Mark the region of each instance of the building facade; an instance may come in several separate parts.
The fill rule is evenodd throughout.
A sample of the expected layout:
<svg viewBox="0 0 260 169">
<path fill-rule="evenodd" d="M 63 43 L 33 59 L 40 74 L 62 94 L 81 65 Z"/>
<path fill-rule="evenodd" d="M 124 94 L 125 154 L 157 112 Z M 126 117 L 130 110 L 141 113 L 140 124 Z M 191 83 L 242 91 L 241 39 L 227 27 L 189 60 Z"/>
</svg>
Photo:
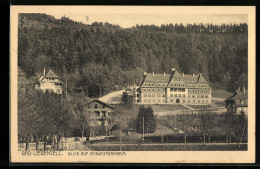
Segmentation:
<svg viewBox="0 0 260 169">
<path fill-rule="evenodd" d="M 145 72 L 140 84 L 138 91 L 136 102 L 144 104 L 177 104 L 202 105 L 211 104 L 211 88 L 209 84 L 201 74 L 195 75 L 194 74 L 190 75 L 180 74 L 173 68 L 171 74 L 162 73 L 164 74 L 147 73 Z"/>
<path fill-rule="evenodd" d="M 82 108 L 81 111 L 85 112 L 90 118 L 90 119 L 97 120 L 107 119 L 109 117 L 109 113 L 114 110 L 114 107 L 111 106 L 99 100 L 95 99 L 95 100 L 90 101 L 85 104 Z"/>
<path fill-rule="evenodd" d="M 59 80 L 58 76 L 50 69 L 46 75 L 45 73 L 45 68 L 42 76 L 39 78 L 37 80 L 35 84 L 35 89 L 43 91 L 44 93 L 47 92 L 52 92 L 58 94 L 62 94 L 62 88 L 63 82 Z"/>
<path fill-rule="evenodd" d="M 233 95 L 225 100 L 226 105 L 227 113 L 229 113 L 237 115 L 243 111 L 247 116 L 248 114 L 248 92 L 245 88 L 241 91 L 240 89 L 235 91 Z"/>
</svg>

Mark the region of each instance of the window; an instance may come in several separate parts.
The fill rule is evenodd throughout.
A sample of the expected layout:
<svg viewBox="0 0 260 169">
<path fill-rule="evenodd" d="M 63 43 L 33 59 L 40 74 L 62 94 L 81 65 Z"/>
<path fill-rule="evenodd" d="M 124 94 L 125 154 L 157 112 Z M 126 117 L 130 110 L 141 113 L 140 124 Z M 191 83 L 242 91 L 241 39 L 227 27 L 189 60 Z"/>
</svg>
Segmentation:
<svg viewBox="0 0 260 169">
<path fill-rule="evenodd" d="M 196 97 L 194 96 L 196 95 L 192 95 L 192 98 Z"/>
<path fill-rule="evenodd" d="M 202 100 L 202 103 L 204 103 L 204 100 Z"/>
<path fill-rule="evenodd" d="M 149 86 L 151 85 L 149 84 L 148 84 Z"/>
<path fill-rule="evenodd" d="M 205 90 L 206 94 L 208 91 L 209 90 Z"/>
<path fill-rule="evenodd" d="M 156 91 L 154 89 L 151 90 Z"/>
<path fill-rule="evenodd" d="M 170 102 L 173 102 L 173 99 L 170 99 Z"/>
<path fill-rule="evenodd" d="M 60 89 L 56 89 L 56 93 L 60 94 Z"/>
<path fill-rule="evenodd" d="M 179 97 L 181 97 L 181 94 L 179 94 Z"/>
<path fill-rule="evenodd" d="M 200 90 L 196 90 L 199 92 L 200 92 Z"/>
<path fill-rule="evenodd" d="M 160 84 L 157 85 L 160 86 Z"/>
<path fill-rule="evenodd" d="M 143 97 L 147 97 L 147 94 L 144 94 Z"/>
<path fill-rule="evenodd" d="M 208 103 L 208 100 L 206 100 L 206 103 Z"/>
<path fill-rule="evenodd" d="M 161 94 L 158 94 L 157 97 L 161 97 Z"/>
<path fill-rule="evenodd" d="M 147 90 L 150 91 L 150 89 Z"/>
<path fill-rule="evenodd" d="M 193 103 L 195 103 L 195 100 L 193 100 Z"/>
<path fill-rule="evenodd" d="M 170 97 L 173 97 L 173 94 L 171 94 Z"/>
<path fill-rule="evenodd" d="M 160 99 L 158 99 L 158 102 L 160 102 Z"/>
<path fill-rule="evenodd" d="M 95 109 L 97 109 L 97 104 L 95 104 Z"/>
<path fill-rule="evenodd" d="M 201 95 L 201 98 L 204 98 L 204 95 Z"/>
<path fill-rule="evenodd" d="M 185 97 L 185 94 L 183 94 L 183 97 Z"/>
<path fill-rule="evenodd" d="M 183 99 L 183 103 L 185 103 L 185 99 Z"/>
<path fill-rule="evenodd" d="M 177 97 L 177 94 L 175 94 L 174 97 Z"/>
<path fill-rule="evenodd" d="M 162 96 L 165 97 L 165 95 Z"/>
<path fill-rule="evenodd" d="M 144 99 L 144 102 L 146 102 L 146 99 Z"/>
<path fill-rule="evenodd" d="M 148 103 L 149 102 L 152 100 L 148 99 Z"/>
<path fill-rule="evenodd" d="M 153 99 L 153 102 L 155 102 L 155 99 Z"/>
<path fill-rule="evenodd" d="M 103 109 L 105 109 L 105 105 L 103 105 Z"/>
<path fill-rule="evenodd" d="M 195 90 L 192 90 L 192 92 L 195 92 Z"/>
<path fill-rule="evenodd" d="M 148 94 L 148 97 L 151 97 L 151 94 Z"/>
<path fill-rule="evenodd" d="M 190 100 L 187 101 L 190 103 Z"/>
<path fill-rule="evenodd" d="M 200 103 L 200 100 L 198 100 L 198 103 Z"/>
<path fill-rule="evenodd" d="M 155 97 L 155 94 L 152 94 L 152 97 Z"/>
<path fill-rule="evenodd" d="M 146 89 L 143 90 L 146 91 Z"/>
<path fill-rule="evenodd" d="M 205 98 L 208 98 L 207 94 L 206 96 L 205 94 Z"/>
</svg>

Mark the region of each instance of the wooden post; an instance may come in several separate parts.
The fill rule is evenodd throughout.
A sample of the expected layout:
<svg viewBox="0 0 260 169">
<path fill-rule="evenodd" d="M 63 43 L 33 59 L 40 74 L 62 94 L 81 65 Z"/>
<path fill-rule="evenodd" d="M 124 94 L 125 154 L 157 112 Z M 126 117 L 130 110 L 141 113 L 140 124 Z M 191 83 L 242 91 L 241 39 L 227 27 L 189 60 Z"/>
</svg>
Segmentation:
<svg viewBox="0 0 260 169">
<path fill-rule="evenodd" d="M 243 138 L 243 137 L 246 125 L 247 120 L 246 122 L 245 120 L 245 122 L 242 135 L 240 140 L 239 147 L 239 149 Z"/>
<path fill-rule="evenodd" d="M 66 98 L 67 96 L 67 76 L 66 79 L 66 92 L 65 90 L 66 94 Z"/>
<path fill-rule="evenodd" d="M 120 127 L 120 150 L 121 152 L 122 140 L 122 115 L 120 118 L 121 122 Z"/>
<path fill-rule="evenodd" d="M 144 140 L 144 115 L 143 117 L 143 142 Z"/>
</svg>

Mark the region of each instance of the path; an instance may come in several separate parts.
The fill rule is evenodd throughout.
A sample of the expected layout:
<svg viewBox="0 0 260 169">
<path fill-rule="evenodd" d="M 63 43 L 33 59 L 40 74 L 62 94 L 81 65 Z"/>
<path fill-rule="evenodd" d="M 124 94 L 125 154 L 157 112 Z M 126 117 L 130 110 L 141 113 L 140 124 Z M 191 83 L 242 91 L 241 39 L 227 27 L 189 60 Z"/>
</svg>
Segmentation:
<svg viewBox="0 0 260 169">
<path fill-rule="evenodd" d="M 115 91 L 108 94 L 99 98 L 100 101 L 111 104 L 119 104 L 121 102 L 121 98 L 123 93 L 125 89 L 122 90 L 116 91 Z"/>
</svg>

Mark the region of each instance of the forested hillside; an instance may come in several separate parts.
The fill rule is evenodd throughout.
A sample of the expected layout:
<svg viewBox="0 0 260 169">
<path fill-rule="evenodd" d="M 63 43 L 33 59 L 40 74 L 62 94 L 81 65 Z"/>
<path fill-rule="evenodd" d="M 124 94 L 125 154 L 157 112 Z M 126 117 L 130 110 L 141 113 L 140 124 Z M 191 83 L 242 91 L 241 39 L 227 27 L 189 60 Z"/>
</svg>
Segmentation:
<svg viewBox="0 0 260 169">
<path fill-rule="evenodd" d="M 19 14 L 18 65 L 29 77 L 42 73 L 43 67 L 52 69 L 62 78 L 68 77 L 69 91 L 76 87 L 82 87 L 87 90 L 89 95 L 98 96 L 100 88 L 103 93 L 114 88 L 115 85 L 124 86 L 133 84 L 142 76 L 144 71 L 160 73 L 164 72 L 169 73 L 173 66 L 181 73 L 202 73 L 205 78 L 210 81 L 213 88 L 225 88 L 229 90 L 233 90 L 240 86 L 247 85 L 247 66 L 248 52 L 247 24 L 231 25 L 215 25 L 209 24 L 205 25 L 201 24 L 175 25 L 171 24 L 158 27 L 153 25 L 149 26 L 137 25 L 131 28 L 122 28 L 117 25 L 112 25 L 108 23 L 95 23 L 88 25 L 73 21 L 65 17 L 58 19 L 45 14 Z"/>
</svg>

